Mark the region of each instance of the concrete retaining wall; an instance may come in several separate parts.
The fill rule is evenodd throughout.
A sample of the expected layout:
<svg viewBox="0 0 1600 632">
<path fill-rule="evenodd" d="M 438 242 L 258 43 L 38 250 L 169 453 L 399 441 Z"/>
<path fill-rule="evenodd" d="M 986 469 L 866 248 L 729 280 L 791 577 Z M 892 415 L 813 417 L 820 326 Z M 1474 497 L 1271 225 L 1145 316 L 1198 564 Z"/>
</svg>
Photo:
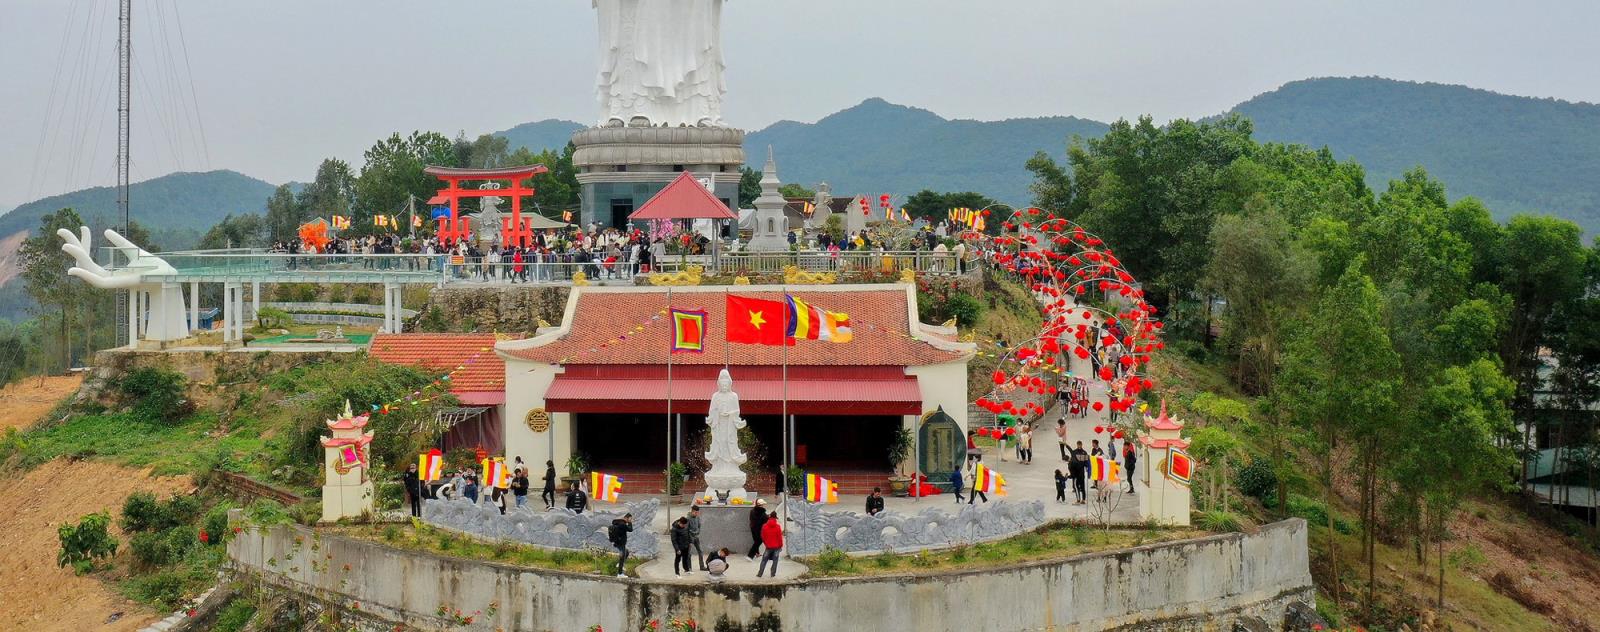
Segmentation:
<svg viewBox="0 0 1600 632">
<path fill-rule="evenodd" d="M 401 550 L 289 526 L 245 530 L 227 545 L 235 567 L 285 587 L 360 603 L 361 612 L 424 629 L 446 627 L 436 614 L 441 606 L 479 615 L 468 628 L 567 632 L 599 624 L 608 630 L 638 630 L 648 620 L 684 615 L 712 625 L 721 616 L 746 624 L 762 613 L 776 614 L 784 630 L 960 631 L 981 630 L 1220 630 L 1240 616 L 1252 615 L 1276 622 L 1291 602 L 1310 603 L 1313 597 L 1304 520 L 1292 519 L 1263 527 L 1254 534 L 1228 534 L 993 570 L 725 586 L 651 584 L 638 580 L 527 569 Z"/>
</svg>

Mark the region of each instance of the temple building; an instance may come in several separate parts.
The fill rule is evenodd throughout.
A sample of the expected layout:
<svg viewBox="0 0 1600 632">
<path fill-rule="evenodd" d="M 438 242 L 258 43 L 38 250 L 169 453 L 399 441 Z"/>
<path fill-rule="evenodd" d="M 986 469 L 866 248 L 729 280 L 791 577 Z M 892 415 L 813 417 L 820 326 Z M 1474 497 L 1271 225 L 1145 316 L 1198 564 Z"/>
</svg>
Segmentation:
<svg viewBox="0 0 1600 632">
<path fill-rule="evenodd" d="M 666 464 L 692 456 L 705 429 L 705 416 L 719 370 L 728 368 L 745 417 L 761 448 L 760 456 L 774 473 L 782 463 L 786 437 L 794 464 L 838 480 L 844 493 L 859 493 L 886 482 L 893 470 L 886 448 L 899 427 L 916 431 L 921 418 L 941 408 L 964 430 L 967 416 L 967 366 L 975 346 L 957 341 L 954 329 L 920 323 L 912 285 L 813 285 L 805 286 L 629 287 L 574 287 L 560 326 L 541 329 L 533 338 L 498 342 L 494 348 L 505 365 L 504 437 L 507 456 L 538 464 L 551 459 L 560 470 L 572 454 L 581 454 L 593 469 L 623 476 L 629 491 L 658 493 Z M 783 301 L 785 291 L 820 309 L 848 314 L 854 339 L 844 343 L 802 339 L 788 347 L 726 343 L 726 296 Z M 671 352 L 674 334 L 669 308 L 705 311 L 700 352 Z M 757 477 L 749 487 L 768 494 L 771 477 Z"/>
<path fill-rule="evenodd" d="M 501 336 L 494 333 L 417 333 L 395 334 L 378 333 L 373 336 L 368 347 L 369 356 L 384 363 L 416 367 L 428 373 L 441 376 L 441 389 L 454 395 L 461 405 L 440 411 L 438 420 L 442 431 L 436 446 L 446 451 L 460 448 L 475 449 L 480 447 L 491 453 L 500 453 L 504 447 L 501 422 L 506 399 L 504 363 L 492 349 Z"/>
</svg>

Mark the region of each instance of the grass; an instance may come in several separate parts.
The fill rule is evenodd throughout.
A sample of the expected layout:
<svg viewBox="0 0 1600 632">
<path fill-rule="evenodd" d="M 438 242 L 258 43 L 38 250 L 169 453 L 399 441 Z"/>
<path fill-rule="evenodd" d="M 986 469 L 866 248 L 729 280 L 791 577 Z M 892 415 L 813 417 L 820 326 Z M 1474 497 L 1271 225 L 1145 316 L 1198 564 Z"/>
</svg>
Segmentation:
<svg viewBox="0 0 1600 632">
<path fill-rule="evenodd" d="M 1107 529 L 1082 523 L 1054 522 L 1033 531 L 997 541 L 958 546 L 938 551 L 899 554 L 886 552 L 864 557 L 846 555 L 837 551 L 829 551 L 803 560 L 811 567 L 806 577 L 850 577 L 901 574 L 913 572 L 975 570 L 1014 566 L 1022 563 L 1063 559 L 1082 554 L 1196 537 L 1207 534 L 1197 530 L 1172 529 L 1151 531 L 1142 527 L 1127 529 L 1117 528 Z"/>
<path fill-rule="evenodd" d="M 135 415 L 120 413 L 104 413 L 76 416 L 62 423 L 22 434 L 23 445 L 16 455 L 16 465 L 29 468 L 61 456 L 77 458 L 107 458 L 124 465 L 153 468 L 157 475 L 194 474 L 209 460 L 219 454 L 235 462 L 248 461 L 265 451 L 267 441 L 255 424 L 248 420 L 235 420 L 226 433 L 220 432 L 218 418 L 212 413 L 199 413 L 175 425 L 151 423 Z"/>
<path fill-rule="evenodd" d="M 591 550 L 581 551 L 554 550 L 508 543 L 488 543 L 427 525 L 357 525 L 329 528 L 328 532 L 402 549 L 537 569 L 555 570 L 605 576 L 614 575 L 616 558 L 614 554 Z M 636 576 L 635 569 L 644 561 L 630 557 L 626 565 L 627 572 Z"/>
</svg>

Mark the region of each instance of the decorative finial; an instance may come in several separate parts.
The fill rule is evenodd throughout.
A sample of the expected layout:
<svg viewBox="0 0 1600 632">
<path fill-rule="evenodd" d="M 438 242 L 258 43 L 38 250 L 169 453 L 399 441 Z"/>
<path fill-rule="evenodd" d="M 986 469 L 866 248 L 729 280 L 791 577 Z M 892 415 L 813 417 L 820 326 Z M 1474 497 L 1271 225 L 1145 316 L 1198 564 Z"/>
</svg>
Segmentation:
<svg viewBox="0 0 1600 632">
<path fill-rule="evenodd" d="M 347 398 L 344 405 L 343 418 L 353 418 L 353 414 L 351 405 L 349 400 Z"/>
</svg>

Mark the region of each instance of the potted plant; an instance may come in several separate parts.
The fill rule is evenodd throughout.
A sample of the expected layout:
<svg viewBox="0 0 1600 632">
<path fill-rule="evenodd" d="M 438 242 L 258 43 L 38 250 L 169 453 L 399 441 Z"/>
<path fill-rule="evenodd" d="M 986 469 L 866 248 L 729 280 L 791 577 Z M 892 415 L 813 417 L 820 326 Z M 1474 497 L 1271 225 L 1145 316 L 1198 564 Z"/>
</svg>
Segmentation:
<svg viewBox="0 0 1600 632">
<path fill-rule="evenodd" d="M 584 476 L 588 473 L 589 465 L 587 460 L 582 454 L 574 452 L 567 460 L 565 466 L 568 474 L 560 479 L 565 489 L 570 489 L 574 485 L 582 482 Z"/>
<path fill-rule="evenodd" d="M 903 464 L 911 454 L 913 441 L 911 430 L 904 426 L 897 428 L 889 443 L 887 450 L 887 455 L 896 474 L 889 479 L 891 492 L 896 496 L 903 497 L 908 495 L 912 477 L 904 475 L 902 468 Z"/>
<path fill-rule="evenodd" d="M 688 477 L 688 468 L 683 462 L 672 462 L 666 472 L 667 490 L 674 502 L 681 500 L 679 497 L 682 492 L 684 484 Z"/>
<path fill-rule="evenodd" d="M 791 466 L 784 472 L 786 492 L 792 496 L 797 496 L 804 495 L 806 483 L 806 474 L 804 469 L 798 466 Z"/>
</svg>

